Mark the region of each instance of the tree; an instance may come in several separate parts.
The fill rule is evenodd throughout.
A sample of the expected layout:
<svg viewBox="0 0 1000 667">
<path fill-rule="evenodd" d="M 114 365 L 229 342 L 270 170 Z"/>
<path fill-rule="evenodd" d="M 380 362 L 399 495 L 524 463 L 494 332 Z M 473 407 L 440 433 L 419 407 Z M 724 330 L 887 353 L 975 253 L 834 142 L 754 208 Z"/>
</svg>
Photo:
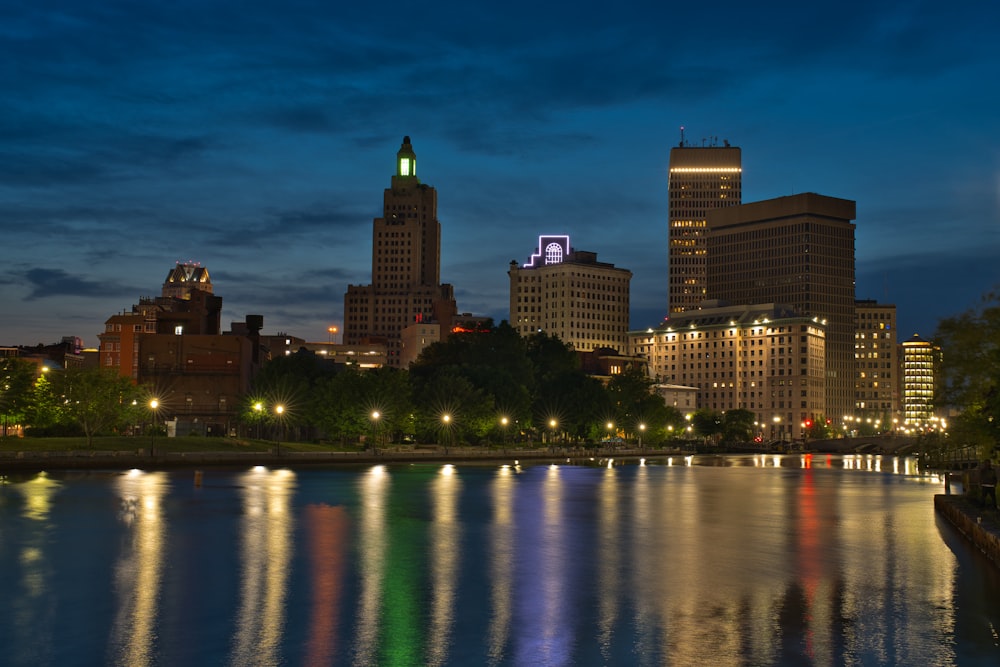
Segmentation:
<svg viewBox="0 0 1000 667">
<path fill-rule="evenodd" d="M 980 305 L 957 316 L 940 320 L 934 338 L 941 350 L 942 360 L 935 402 L 939 406 L 952 406 L 960 410 L 959 418 L 952 421 L 949 428 L 952 438 L 964 444 L 976 444 L 982 449 L 992 449 L 1000 440 L 1000 292 L 992 291 L 983 296 Z"/>
<path fill-rule="evenodd" d="M 752 439 L 754 430 L 755 414 L 751 411 L 744 409 L 733 409 L 725 412 L 722 416 L 722 442 L 731 443 L 748 442 Z"/>
<path fill-rule="evenodd" d="M 722 413 L 712 410 L 706 409 L 699 409 L 692 414 L 692 423 L 695 433 L 707 440 L 717 440 L 723 434 L 723 417 Z"/>
<path fill-rule="evenodd" d="M 15 358 L 0 359 L 0 418 L 2 425 L 0 432 L 0 437 L 7 437 L 9 427 L 24 424 L 31 397 L 35 374 L 34 365 L 21 359 Z"/>
<path fill-rule="evenodd" d="M 100 368 L 78 368 L 48 374 L 58 395 L 63 399 L 63 408 L 66 419 L 80 426 L 87 440 L 87 447 L 93 447 L 93 437 L 98 434 L 109 432 L 127 422 L 133 401 L 138 399 L 141 391 L 132 384 L 129 378 L 120 375 L 113 371 Z"/>
<path fill-rule="evenodd" d="M 340 369 L 335 363 L 303 348 L 294 354 L 278 357 L 266 363 L 254 379 L 250 399 L 243 409 L 244 418 L 257 425 L 280 420 L 282 427 L 290 426 L 295 429 L 313 424 L 317 419 L 310 411 L 316 404 L 312 397 L 315 389 L 323 380 L 336 374 Z M 260 403 L 267 414 L 266 419 L 258 412 L 253 412 L 255 403 Z M 282 411 L 280 417 L 274 413 L 280 405 Z"/>
</svg>

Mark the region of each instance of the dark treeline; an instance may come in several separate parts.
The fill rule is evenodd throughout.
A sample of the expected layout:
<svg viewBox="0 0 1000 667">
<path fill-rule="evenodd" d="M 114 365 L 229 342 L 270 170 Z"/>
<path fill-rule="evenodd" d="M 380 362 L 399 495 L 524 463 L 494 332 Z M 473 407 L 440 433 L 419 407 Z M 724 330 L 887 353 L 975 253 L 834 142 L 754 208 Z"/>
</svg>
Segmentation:
<svg viewBox="0 0 1000 667">
<path fill-rule="evenodd" d="M 505 322 L 485 332 L 458 333 L 428 347 L 408 371 L 386 368 L 364 371 L 333 364 L 307 350 L 268 362 L 255 380 L 254 389 L 240 408 L 246 426 L 273 429 L 279 420 L 289 438 L 352 443 L 363 437 L 376 437 L 378 443 L 400 442 L 490 444 L 505 442 L 531 442 L 594 443 L 607 440 L 659 445 L 672 438 L 695 437 L 734 441 L 749 440 L 753 422 L 752 412 L 736 410 L 726 415 L 702 411 L 687 417 L 650 391 L 652 382 L 637 371 L 614 376 L 607 384 L 582 372 L 579 357 L 570 346 L 543 333 L 524 338 Z M 280 420 L 276 415 L 275 405 L 282 405 Z"/>
</svg>

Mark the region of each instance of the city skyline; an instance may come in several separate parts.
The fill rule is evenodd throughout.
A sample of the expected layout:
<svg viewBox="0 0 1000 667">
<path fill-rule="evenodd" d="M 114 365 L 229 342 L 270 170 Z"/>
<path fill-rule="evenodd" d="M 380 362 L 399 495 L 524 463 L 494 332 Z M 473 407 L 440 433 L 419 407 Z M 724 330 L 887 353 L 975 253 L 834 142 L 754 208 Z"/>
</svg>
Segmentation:
<svg viewBox="0 0 1000 667">
<path fill-rule="evenodd" d="M 896 304 L 900 338 L 932 336 L 937 320 L 970 308 L 1000 280 L 995 258 L 1000 255 L 1000 94 L 992 84 L 1000 65 L 990 30 L 1000 9 L 984 2 L 956 8 L 903 5 L 780 6 L 773 13 L 727 1 L 708 10 L 643 5 L 570 13 L 514 3 L 495 15 L 464 4 L 442 3 L 408 12 L 290 1 L 277 10 L 225 2 L 148 6 L 122 2 L 70 3 L 0 9 L 0 42 L 9 60 L 0 77 L 8 94 L 0 110 L 0 213 L 8 256 L 0 275 L 0 345 L 50 343 L 72 335 L 95 347 L 105 319 L 157 291 L 175 262 L 196 261 L 208 269 L 223 303 L 222 328 L 252 312 L 263 315 L 265 329 L 325 341 L 329 325 L 342 326 L 346 286 L 371 283 L 371 232 L 402 136 L 409 135 L 420 158 L 420 180 L 438 190 L 441 228 L 441 281 L 454 285 L 459 312 L 508 319 L 508 262 L 524 262 L 538 234 L 568 234 L 574 245 L 632 273 L 630 327 L 655 326 L 667 313 L 667 162 L 684 126 L 690 144 L 728 141 L 742 149 L 744 204 L 807 191 L 857 201 L 857 298 Z"/>
</svg>

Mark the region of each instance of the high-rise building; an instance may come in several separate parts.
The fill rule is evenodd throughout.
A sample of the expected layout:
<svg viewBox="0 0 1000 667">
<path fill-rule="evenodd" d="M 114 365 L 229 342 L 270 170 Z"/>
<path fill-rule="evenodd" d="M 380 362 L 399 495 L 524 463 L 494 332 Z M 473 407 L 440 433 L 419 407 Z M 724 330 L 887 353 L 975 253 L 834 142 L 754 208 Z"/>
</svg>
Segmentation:
<svg viewBox="0 0 1000 667">
<path fill-rule="evenodd" d="M 700 308 L 675 315 L 655 329 L 629 332 L 631 353 L 647 358 L 651 375 L 657 382 L 697 389 L 696 407 L 718 411 L 744 409 L 756 413 L 757 436 L 763 439 L 785 440 L 802 438 L 807 421 L 820 418 L 825 408 L 825 326 L 819 318 L 803 316 L 787 307 L 774 304 L 732 305 L 708 301 Z"/>
<path fill-rule="evenodd" d="M 364 286 L 350 285 L 345 295 L 344 322 L 344 344 L 355 345 L 373 342 L 385 342 L 388 361 L 389 366 L 400 367 L 401 330 L 414 323 L 436 321 L 448 328 L 457 310 L 452 285 L 440 283 L 440 224 L 437 217 L 437 194 L 434 188 L 420 182 L 417 177 L 415 154 L 408 135 L 397 154 L 395 175 L 391 179 L 391 187 L 384 191 L 383 216 L 373 220 L 372 283 Z"/>
<path fill-rule="evenodd" d="M 773 303 L 786 304 L 805 316 L 822 318 L 826 325 L 826 418 L 835 419 L 851 413 L 854 407 L 855 259 L 855 202 L 811 193 L 790 196 L 709 211 L 709 226 L 707 274 L 708 297 L 736 304 Z"/>
<path fill-rule="evenodd" d="M 557 337 L 578 351 L 589 351 L 605 347 L 620 351 L 626 348 L 629 313 L 629 289 L 632 272 L 609 263 L 598 262 L 596 253 L 571 249 L 569 236 L 561 235 L 539 236 L 538 247 L 527 263 L 521 265 L 512 260 L 508 273 L 510 280 L 510 323 L 523 337 L 540 331 Z"/>
<path fill-rule="evenodd" d="M 730 146 L 727 141 L 721 147 L 713 140 L 702 146 L 690 146 L 682 138 L 681 143 L 670 150 L 668 185 L 669 246 L 668 283 L 669 313 L 677 313 L 694 308 L 708 297 L 706 289 L 707 212 L 713 209 L 741 204 L 741 149 Z"/>
<path fill-rule="evenodd" d="M 905 426 L 909 428 L 922 429 L 929 426 L 934 416 L 934 396 L 937 361 L 940 355 L 939 349 L 930 341 L 923 339 L 919 334 L 915 334 L 901 344 L 903 365 L 903 414 Z"/>
<path fill-rule="evenodd" d="M 896 323 L 896 309 L 894 305 L 880 304 L 873 300 L 856 300 L 855 305 L 855 337 L 854 406 L 853 417 L 880 422 L 882 430 L 889 430 L 898 418 L 898 389 Z M 833 414 L 830 418 L 840 418 Z"/>
</svg>

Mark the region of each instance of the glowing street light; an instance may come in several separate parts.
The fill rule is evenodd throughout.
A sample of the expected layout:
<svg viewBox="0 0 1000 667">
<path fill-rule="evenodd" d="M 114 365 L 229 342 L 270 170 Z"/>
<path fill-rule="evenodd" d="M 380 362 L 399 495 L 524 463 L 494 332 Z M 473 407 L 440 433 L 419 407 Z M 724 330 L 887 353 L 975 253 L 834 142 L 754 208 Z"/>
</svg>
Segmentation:
<svg viewBox="0 0 1000 667">
<path fill-rule="evenodd" d="M 444 413 L 441 417 L 443 427 L 445 436 L 445 453 L 449 452 L 448 451 L 448 446 L 450 442 L 450 429 L 452 418 L 450 414 Z"/>
<path fill-rule="evenodd" d="M 503 433 L 502 434 L 503 444 L 505 445 L 507 441 L 507 430 L 509 423 L 509 418 L 506 416 L 501 416 L 500 421 Z"/>
<path fill-rule="evenodd" d="M 281 440 L 284 436 L 284 430 L 283 415 L 285 411 L 285 407 L 281 404 L 277 404 L 274 409 L 277 418 L 279 422 L 279 438 L 277 442 L 277 453 L 280 454 L 281 450 Z"/>
<path fill-rule="evenodd" d="M 378 426 L 381 415 L 378 410 L 374 410 L 371 414 L 371 418 L 373 423 L 373 443 L 372 447 L 373 453 L 377 453 L 378 437 Z"/>
<path fill-rule="evenodd" d="M 151 436 L 150 456 L 153 457 L 155 452 L 154 447 L 154 442 L 157 420 L 157 412 L 159 405 L 158 399 L 152 398 L 149 402 L 149 406 L 151 410 L 153 419 L 152 421 Z"/>
<path fill-rule="evenodd" d="M 639 447 L 641 452 L 643 446 L 642 441 L 643 436 L 646 426 L 643 422 L 638 425 L 639 433 Z"/>
<path fill-rule="evenodd" d="M 331 345 L 334 341 L 335 336 L 339 329 L 335 326 L 331 326 L 328 328 L 329 338 L 329 342 Z"/>
</svg>

